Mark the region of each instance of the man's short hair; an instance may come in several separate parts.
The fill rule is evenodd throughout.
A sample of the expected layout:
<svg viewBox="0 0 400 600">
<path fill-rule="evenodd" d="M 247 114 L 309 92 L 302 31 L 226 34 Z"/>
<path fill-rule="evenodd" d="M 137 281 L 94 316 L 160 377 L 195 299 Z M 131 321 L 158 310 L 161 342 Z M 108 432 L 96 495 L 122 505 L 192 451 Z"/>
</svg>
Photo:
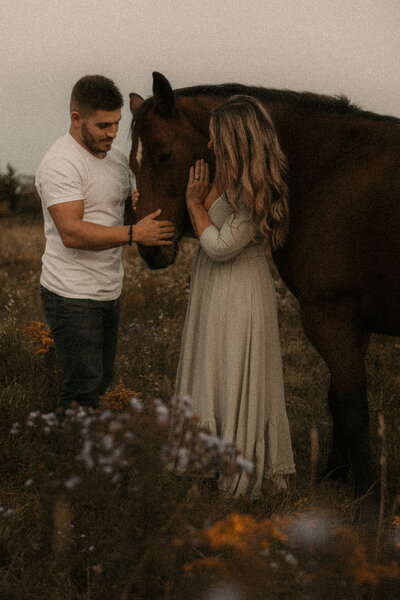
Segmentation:
<svg viewBox="0 0 400 600">
<path fill-rule="evenodd" d="M 123 98 L 121 93 L 113 81 L 101 75 L 86 75 L 77 81 L 72 90 L 70 104 L 70 111 L 77 111 L 83 116 L 88 116 L 98 110 L 113 111 L 123 107 Z"/>
</svg>

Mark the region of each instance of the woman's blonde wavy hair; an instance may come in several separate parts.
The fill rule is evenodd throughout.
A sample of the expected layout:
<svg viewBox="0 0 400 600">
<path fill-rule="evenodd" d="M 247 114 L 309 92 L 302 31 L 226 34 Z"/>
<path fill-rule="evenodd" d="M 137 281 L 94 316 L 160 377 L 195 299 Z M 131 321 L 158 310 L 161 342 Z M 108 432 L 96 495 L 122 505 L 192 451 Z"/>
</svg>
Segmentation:
<svg viewBox="0 0 400 600">
<path fill-rule="evenodd" d="M 235 95 L 214 110 L 211 115 L 210 130 L 212 134 L 216 159 L 216 183 L 219 190 L 230 190 L 229 199 L 236 211 L 240 198 L 249 209 L 252 228 L 251 230 L 253 239 L 258 231 L 271 245 L 272 249 L 277 249 L 284 244 L 289 224 L 288 189 L 285 179 L 287 172 L 287 163 L 278 141 L 275 128 L 269 115 L 261 103 L 252 97 L 243 95 Z"/>
</svg>

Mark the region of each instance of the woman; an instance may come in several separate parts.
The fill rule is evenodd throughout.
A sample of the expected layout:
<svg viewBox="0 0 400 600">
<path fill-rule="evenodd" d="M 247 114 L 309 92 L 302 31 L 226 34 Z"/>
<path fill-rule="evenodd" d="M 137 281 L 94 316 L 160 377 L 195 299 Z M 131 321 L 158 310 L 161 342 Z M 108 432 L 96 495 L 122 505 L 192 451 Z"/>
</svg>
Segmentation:
<svg viewBox="0 0 400 600">
<path fill-rule="evenodd" d="M 234 96 L 212 112 L 209 147 L 214 150 L 216 161 L 215 181 L 210 191 L 208 165 L 199 160 L 190 170 L 186 196 L 187 205 L 194 229 L 200 243 L 193 265 L 190 291 L 176 382 L 177 398 L 190 397 L 201 424 L 220 436 L 233 442 L 245 458 L 257 461 L 250 481 L 245 474 L 217 480 L 219 487 L 232 495 L 260 496 L 263 477 L 273 477 L 278 485 L 284 483 L 283 476 L 294 472 L 290 434 L 286 412 L 275 291 L 266 257 L 267 247 L 277 248 L 283 244 L 288 227 L 287 187 L 284 181 L 286 162 L 269 115 L 258 101 L 248 96 Z"/>
</svg>

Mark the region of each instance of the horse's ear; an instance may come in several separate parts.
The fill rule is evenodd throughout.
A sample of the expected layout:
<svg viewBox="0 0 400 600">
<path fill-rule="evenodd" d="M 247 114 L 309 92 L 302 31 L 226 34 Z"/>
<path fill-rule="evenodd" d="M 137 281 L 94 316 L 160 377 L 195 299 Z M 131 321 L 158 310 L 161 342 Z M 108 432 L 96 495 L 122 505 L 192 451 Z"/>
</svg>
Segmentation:
<svg viewBox="0 0 400 600">
<path fill-rule="evenodd" d="M 143 104 L 144 100 L 141 96 L 135 93 L 131 93 L 129 94 L 130 102 L 130 109 L 133 116 L 140 107 Z"/>
<path fill-rule="evenodd" d="M 173 91 L 169 82 L 165 77 L 165 76 L 158 72 L 153 72 L 153 93 L 157 109 L 163 114 L 167 114 L 172 113 L 175 106 L 175 97 Z"/>
</svg>

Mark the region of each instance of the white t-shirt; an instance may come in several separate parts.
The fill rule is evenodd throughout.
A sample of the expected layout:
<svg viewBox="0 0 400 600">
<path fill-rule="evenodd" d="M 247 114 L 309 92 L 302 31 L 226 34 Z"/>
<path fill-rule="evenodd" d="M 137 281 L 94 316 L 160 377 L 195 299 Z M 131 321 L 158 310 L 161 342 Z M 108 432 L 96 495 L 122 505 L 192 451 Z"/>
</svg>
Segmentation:
<svg viewBox="0 0 400 600">
<path fill-rule="evenodd" d="M 130 171 L 127 159 L 124 154 L 117 149 L 112 148 L 103 159 L 96 158 L 82 146 L 68 133 L 58 139 L 45 155 L 37 171 L 35 184 L 41 199 L 44 218 L 46 245 L 42 260 L 41 284 L 50 291 L 62 296 L 72 298 L 85 298 L 97 300 L 113 300 L 120 296 L 123 278 L 122 247 L 98 251 L 66 248 L 50 215 L 48 208 L 55 204 L 84 199 L 84 213 L 83 220 L 107 226 L 119 226 L 123 224 L 125 202 L 131 191 Z"/>
</svg>

